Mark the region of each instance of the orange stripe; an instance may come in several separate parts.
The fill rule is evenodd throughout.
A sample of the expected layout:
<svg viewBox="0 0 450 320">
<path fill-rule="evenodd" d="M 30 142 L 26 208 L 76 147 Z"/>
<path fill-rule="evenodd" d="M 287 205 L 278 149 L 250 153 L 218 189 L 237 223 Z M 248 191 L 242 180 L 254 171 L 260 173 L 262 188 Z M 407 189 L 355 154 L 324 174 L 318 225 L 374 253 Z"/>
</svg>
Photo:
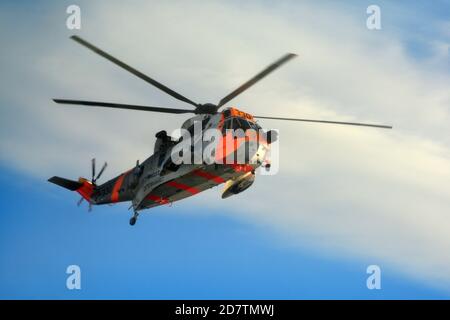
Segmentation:
<svg viewBox="0 0 450 320">
<path fill-rule="evenodd" d="M 221 117 L 221 119 L 220 120 L 217 128 L 218 130 L 222 130 L 224 124 L 225 118 L 222 112 Z"/>
<path fill-rule="evenodd" d="M 119 190 L 121 187 L 123 183 L 125 177 L 127 173 L 124 173 L 117 179 L 114 185 L 111 196 L 111 202 L 113 202 L 114 203 L 119 201 Z"/>
<path fill-rule="evenodd" d="M 225 182 L 225 180 L 221 177 L 210 173 L 200 169 L 193 171 L 193 174 L 213 181 L 219 184 Z"/>
<path fill-rule="evenodd" d="M 229 166 L 233 168 L 235 172 L 249 172 L 254 170 L 254 169 L 251 165 L 247 164 L 232 164 Z"/>
<path fill-rule="evenodd" d="M 163 198 L 163 197 L 151 194 L 150 194 L 146 196 L 146 199 L 162 204 L 166 204 L 170 201 L 166 198 Z"/>
<path fill-rule="evenodd" d="M 76 191 L 86 200 L 90 202 L 91 197 L 93 193 L 94 186 L 90 182 L 85 179 L 83 179 L 79 181 L 81 181 L 83 185 L 77 190 Z"/>
<path fill-rule="evenodd" d="M 188 185 L 180 183 L 174 181 L 170 181 L 166 183 L 168 185 L 181 190 L 184 190 L 192 194 L 192 195 L 196 194 L 200 192 L 197 188 L 188 186 Z"/>
</svg>

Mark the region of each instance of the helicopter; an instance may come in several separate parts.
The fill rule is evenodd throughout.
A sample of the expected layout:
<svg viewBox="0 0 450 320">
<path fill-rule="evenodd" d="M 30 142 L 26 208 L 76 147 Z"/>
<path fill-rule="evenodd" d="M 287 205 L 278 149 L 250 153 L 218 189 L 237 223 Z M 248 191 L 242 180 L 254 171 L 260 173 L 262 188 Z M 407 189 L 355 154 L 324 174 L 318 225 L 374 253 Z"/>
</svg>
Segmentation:
<svg viewBox="0 0 450 320">
<path fill-rule="evenodd" d="M 176 163 L 172 156 L 180 145 L 188 143 L 192 150 L 195 141 L 184 140 L 184 136 L 177 139 L 168 135 L 164 130 L 157 133 L 154 148 L 154 153 L 141 163 L 137 161 L 135 166 L 103 184 L 97 184 L 97 180 L 101 177 L 107 166 L 106 161 L 97 175 L 95 157 L 91 162 L 92 175 L 91 180 L 81 177 L 77 181 L 55 176 L 51 177 L 48 181 L 72 191 L 77 191 L 81 196 L 78 206 L 84 200 L 88 202 L 90 212 L 93 205 L 113 204 L 130 201 L 133 214 L 129 221 L 130 226 L 135 224 L 142 210 L 169 204 L 194 195 L 221 184 L 226 184 L 221 198 L 226 198 L 244 191 L 252 185 L 255 179 L 255 170 L 260 167 L 270 168 L 270 161 L 266 157 L 270 152 L 271 144 L 279 138 L 275 130 L 265 131 L 261 128 L 256 119 L 262 119 L 348 125 L 392 129 L 392 126 L 366 123 L 263 116 L 255 116 L 234 107 L 224 108 L 226 104 L 272 72 L 297 56 L 292 53 L 287 53 L 220 100 L 217 104 L 209 103 L 200 104 L 195 102 L 121 61 L 78 36 L 72 35 L 71 39 L 176 99 L 196 107 L 192 109 L 183 109 L 93 101 L 61 99 L 52 99 L 58 104 L 113 108 L 175 114 L 194 114 L 194 116 L 186 120 L 181 128 L 192 135 L 195 125 L 200 125 L 202 129 L 214 129 L 219 133 L 213 162 Z M 230 133 L 234 130 L 242 130 L 246 132 L 252 130 L 262 133 L 251 139 L 247 135 L 238 139 L 234 135 L 230 149 L 225 142 L 230 140 Z M 241 150 L 245 150 L 243 161 L 224 161 L 230 154 L 234 155 Z M 253 141 L 254 148 L 247 148 L 249 140 Z"/>
</svg>

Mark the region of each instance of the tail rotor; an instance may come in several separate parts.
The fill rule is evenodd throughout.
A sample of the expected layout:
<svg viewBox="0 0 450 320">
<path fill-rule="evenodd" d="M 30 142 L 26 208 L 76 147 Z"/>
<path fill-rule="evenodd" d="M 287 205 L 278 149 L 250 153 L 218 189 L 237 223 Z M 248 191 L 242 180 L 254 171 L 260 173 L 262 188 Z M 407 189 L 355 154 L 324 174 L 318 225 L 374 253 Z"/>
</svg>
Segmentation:
<svg viewBox="0 0 450 320">
<path fill-rule="evenodd" d="M 104 163 L 101 169 L 97 175 L 96 174 L 96 160 L 94 157 L 91 161 L 91 163 L 92 177 L 91 182 L 94 187 L 94 189 L 97 185 L 96 183 L 97 181 L 101 176 L 105 170 L 107 166 L 107 162 Z M 91 212 L 92 210 L 92 204 L 89 200 L 88 202 L 88 211 Z M 84 199 L 82 196 L 78 202 L 77 201 L 77 206 L 80 206 Z"/>
<path fill-rule="evenodd" d="M 92 203 L 90 201 L 86 201 L 88 202 L 88 212 L 91 212 L 92 210 Z M 77 205 L 79 208 L 84 199 L 82 196 L 77 203 Z"/>
<path fill-rule="evenodd" d="M 101 176 L 105 170 L 107 166 L 107 162 L 105 162 L 101 169 L 97 175 L 97 176 L 95 175 L 96 171 L 96 160 L 94 157 L 91 161 L 92 165 L 92 179 L 91 181 L 94 186 L 96 185 L 96 182 Z"/>
</svg>

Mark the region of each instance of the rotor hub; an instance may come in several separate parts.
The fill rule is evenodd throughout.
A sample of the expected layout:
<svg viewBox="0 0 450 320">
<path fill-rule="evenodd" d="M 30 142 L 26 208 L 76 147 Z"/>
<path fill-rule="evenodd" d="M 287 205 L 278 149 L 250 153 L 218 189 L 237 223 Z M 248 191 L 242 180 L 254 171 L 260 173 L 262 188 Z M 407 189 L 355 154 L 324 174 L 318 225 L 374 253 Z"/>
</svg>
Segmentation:
<svg viewBox="0 0 450 320">
<path fill-rule="evenodd" d="M 195 112 L 195 114 L 213 114 L 217 113 L 218 107 L 217 105 L 210 103 L 207 103 L 203 104 L 199 104 L 196 109 Z"/>
</svg>

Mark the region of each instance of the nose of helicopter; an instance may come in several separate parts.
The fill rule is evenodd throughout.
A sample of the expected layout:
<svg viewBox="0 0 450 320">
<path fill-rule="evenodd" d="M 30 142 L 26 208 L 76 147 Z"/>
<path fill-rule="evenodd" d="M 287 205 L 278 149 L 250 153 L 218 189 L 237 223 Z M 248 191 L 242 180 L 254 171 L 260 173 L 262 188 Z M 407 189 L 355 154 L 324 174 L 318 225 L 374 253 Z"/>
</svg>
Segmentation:
<svg viewBox="0 0 450 320">
<path fill-rule="evenodd" d="M 265 138 L 260 135 L 259 139 L 250 141 L 247 150 L 250 161 L 250 164 L 255 168 L 259 167 L 260 166 L 267 160 L 266 158 L 270 149 L 270 145 Z"/>
<path fill-rule="evenodd" d="M 270 146 L 267 142 L 264 141 L 264 142 L 258 144 L 257 150 L 254 156 L 255 162 L 259 166 L 264 162 L 265 162 Z"/>
</svg>

